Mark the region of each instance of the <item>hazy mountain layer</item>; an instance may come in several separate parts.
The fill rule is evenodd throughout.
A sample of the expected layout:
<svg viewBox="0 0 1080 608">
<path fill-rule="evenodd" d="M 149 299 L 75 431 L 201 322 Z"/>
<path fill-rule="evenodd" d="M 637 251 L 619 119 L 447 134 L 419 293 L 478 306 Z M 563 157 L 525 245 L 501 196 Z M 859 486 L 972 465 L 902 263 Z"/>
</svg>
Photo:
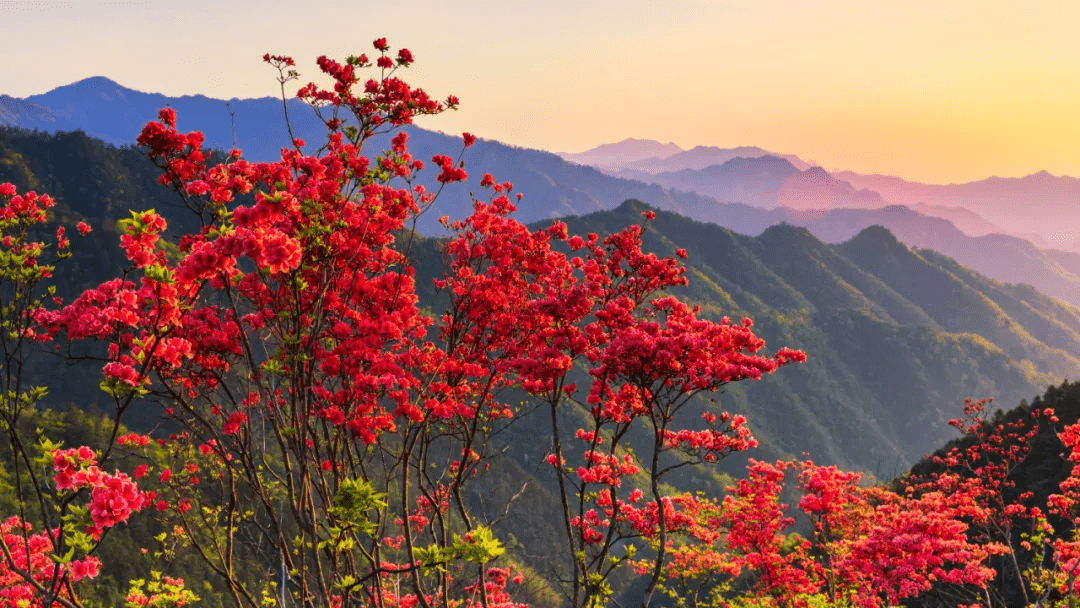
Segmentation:
<svg viewBox="0 0 1080 608">
<path fill-rule="evenodd" d="M 755 146 L 740 146 L 732 148 L 723 148 L 712 146 L 697 146 L 689 150 L 683 150 L 671 143 L 665 144 L 652 140 L 628 139 L 618 143 L 601 145 L 581 153 L 558 153 L 568 161 L 591 165 L 621 177 L 634 179 L 662 172 L 675 172 L 688 169 L 699 170 L 709 166 L 719 165 L 735 158 L 757 158 L 768 155 L 783 158 L 799 169 L 804 170 L 814 166 L 793 155 L 780 155 Z"/>
<path fill-rule="evenodd" d="M 637 162 L 667 158 L 675 154 L 683 152 L 681 148 L 672 142 L 665 144 L 652 140 L 646 140 L 629 138 L 620 142 L 611 144 L 605 144 L 580 153 L 557 153 L 560 157 L 571 162 L 607 169 L 620 169 Z"/>
<path fill-rule="evenodd" d="M 1022 177 L 1012 178 L 991 177 L 986 179 L 962 184 L 936 185 L 908 181 L 897 177 L 880 175 L 864 175 L 851 172 L 836 173 L 837 177 L 861 188 L 870 188 L 894 203 L 924 203 L 967 208 L 999 226 L 1007 227 L 1009 233 L 1027 237 L 1027 233 L 1037 234 L 1050 247 L 1071 250 L 1080 250 L 1080 228 L 1076 227 L 1075 219 L 1080 211 L 1080 179 L 1068 176 L 1055 176 L 1045 171 Z"/>
</svg>

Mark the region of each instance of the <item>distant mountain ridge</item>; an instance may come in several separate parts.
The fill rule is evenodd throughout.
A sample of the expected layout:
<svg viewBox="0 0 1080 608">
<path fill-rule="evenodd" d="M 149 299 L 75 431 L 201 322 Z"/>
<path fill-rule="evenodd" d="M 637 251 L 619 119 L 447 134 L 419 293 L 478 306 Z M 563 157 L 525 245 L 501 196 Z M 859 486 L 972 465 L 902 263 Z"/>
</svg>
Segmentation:
<svg viewBox="0 0 1080 608">
<path fill-rule="evenodd" d="M 754 146 L 742 146 L 727 148 L 700 145 L 688 150 L 683 150 L 672 143 L 662 144 L 654 140 L 628 139 L 614 144 L 604 144 L 580 153 L 558 153 L 563 159 L 584 164 L 589 164 L 614 175 L 631 179 L 639 179 L 643 176 L 666 172 L 675 172 L 687 169 L 698 170 L 714 165 L 720 165 L 738 157 L 757 158 L 764 156 L 774 156 L 786 159 L 801 171 L 814 166 L 793 155 L 782 155 Z"/>
<path fill-rule="evenodd" d="M 680 147 L 672 142 L 666 144 L 653 140 L 629 138 L 620 142 L 602 145 L 580 153 L 556 153 L 564 159 L 572 162 L 600 167 L 619 167 L 639 161 L 650 159 L 665 158 L 683 151 Z"/>
<path fill-rule="evenodd" d="M 200 95 L 174 97 L 131 90 L 103 76 L 89 78 L 20 100 L 8 97 L 0 99 L 0 123 L 9 126 L 53 132 L 60 130 L 81 130 L 92 136 L 117 146 L 132 145 L 146 122 L 155 119 L 160 108 L 168 106 L 177 111 L 180 130 L 199 130 L 204 132 L 208 146 L 227 150 L 233 146 L 234 133 L 237 145 L 253 160 L 270 160 L 277 155 L 282 145 L 288 142 L 288 132 L 285 126 L 282 100 L 272 98 L 220 100 Z M 313 133 L 322 126 L 304 103 L 294 99 L 289 101 L 290 117 L 300 131 Z M 230 114 L 230 105 L 245 109 Z"/>
<path fill-rule="evenodd" d="M 735 157 L 721 164 L 708 166 L 701 169 L 683 169 L 676 172 L 662 172 L 651 176 L 650 182 L 681 191 L 697 192 L 723 202 L 737 202 L 768 209 L 775 207 L 783 184 L 801 173 L 787 160 L 771 154 L 758 157 Z"/>
<path fill-rule="evenodd" d="M 1080 179 L 1068 176 L 1054 176 L 1045 170 L 1022 177 L 1008 178 L 993 177 L 961 184 L 935 185 L 908 181 L 897 177 L 880 175 L 864 175 L 851 172 L 840 172 L 836 176 L 860 187 L 871 188 L 891 201 L 899 203 L 913 203 L 918 202 L 936 205 L 963 207 L 974 211 L 991 222 L 1001 226 L 1009 226 L 1009 232 L 1023 237 L 1027 233 L 1035 233 L 1053 247 L 1074 250 L 1080 249 L 1080 228 L 1075 221 L 1080 211 Z"/>
<path fill-rule="evenodd" d="M 482 139 L 463 156 L 471 174 L 492 173 L 498 180 L 510 180 L 525 196 L 518 215 L 526 221 L 601 211 L 631 198 L 702 221 L 712 222 L 752 236 L 781 221 L 805 227 L 826 242 L 839 243 L 871 224 L 883 224 L 907 245 L 937 250 L 999 281 L 1029 283 L 1041 291 L 1080 306 L 1080 268 L 1073 268 L 1066 252 L 1041 251 L 1009 236 L 973 240 L 963 232 L 987 235 L 995 226 L 966 209 L 936 203 L 891 206 L 849 173 L 830 174 L 819 168 L 800 169 L 790 159 L 769 154 L 751 157 L 764 149 L 751 146 L 728 149 L 701 146 L 667 156 L 680 162 L 710 162 L 727 155 L 740 153 L 721 164 L 644 176 L 648 181 L 621 179 L 542 151 L 529 150 Z M 273 160 L 288 137 L 281 100 L 270 98 L 225 101 L 199 96 L 170 97 L 130 90 L 104 77 L 95 77 L 22 100 L 0 95 L 0 123 L 50 132 L 79 129 L 115 145 L 131 144 L 144 123 L 154 118 L 160 108 L 170 104 L 178 113 L 178 126 L 183 130 L 202 129 L 210 143 L 230 148 L 235 134 L 237 145 L 253 160 Z M 433 210 L 421 219 L 421 234 L 439 234 L 438 216 L 463 217 L 471 208 L 470 191 L 479 192 L 475 185 L 456 184 L 448 188 Z M 410 149 L 420 159 L 461 148 L 459 138 L 410 126 Z M 317 143 L 324 130 L 309 108 L 297 100 L 289 100 L 290 116 L 298 136 Z M 634 146 L 642 154 L 679 148 L 673 144 L 631 139 L 605 148 L 605 155 Z M 842 208 L 815 210 L 813 201 L 823 201 Z M 369 150 L 388 148 L 388 141 L 376 141 Z M 946 215 L 953 223 L 929 216 Z M 1039 181 L 1067 179 L 1042 176 Z"/>
<path fill-rule="evenodd" d="M 1005 233 L 1031 240 L 1040 247 L 1080 251 L 1080 227 L 1075 227 L 1074 219 L 1080 209 L 1080 179 L 1067 176 L 1054 176 L 1044 170 L 1018 179 L 993 177 L 963 184 L 936 185 L 919 183 L 888 175 L 866 175 L 848 171 L 830 173 L 792 156 L 783 156 L 803 173 L 789 176 L 790 183 L 765 185 L 765 190 L 744 198 L 734 198 L 729 184 L 713 179 L 723 172 L 714 168 L 738 157 L 760 159 L 767 156 L 780 156 L 757 147 L 748 146 L 729 149 L 700 147 L 666 157 L 625 162 L 609 161 L 595 165 L 600 169 L 619 176 L 715 197 L 722 202 L 739 202 L 767 208 L 785 206 L 804 209 L 849 207 L 860 208 L 881 207 L 891 203 L 907 205 L 923 213 L 950 219 L 971 236 L 980 236 L 994 232 Z"/>
<path fill-rule="evenodd" d="M 1039 249 L 1026 240 L 1002 234 L 991 234 L 974 237 L 964 234 L 951 222 L 942 218 L 925 215 L 905 205 L 891 205 L 876 209 L 797 210 L 786 208 L 767 210 L 728 204 L 714 222 L 744 234 L 755 235 L 778 223 L 786 223 L 806 228 L 818 238 L 828 243 L 841 243 L 852 238 L 868 226 L 877 225 L 885 227 L 900 241 L 909 246 L 939 252 L 988 277 L 1001 282 L 1031 285 L 1040 292 L 1080 307 L 1080 254 L 1062 251 Z"/>
<path fill-rule="evenodd" d="M 208 145 L 229 149 L 234 139 L 248 160 L 269 161 L 280 157 L 280 148 L 289 141 L 282 101 L 274 98 L 216 100 L 201 96 L 170 97 L 130 90 L 106 78 L 94 77 L 22 100 L 9 97 L 0 98 L 0 125 L 49 132 L 82 130 L 87 134 L 117 146 L 132 145 L 141 129 L 166 104 L 177 111 L 177 129 L 203 131 Z M 528 196 L 520 205 L 520 216 L 527 221 L 584 213 L 610 208 L 629 197 L 644 200 L 657 207 L 692 215 L 717 203 L 695 193 L 675 193 L 657 186 L 606 176 L 590 166 L 568 163 L 552 153 L 518 148 L 481 138 L 466 154 L 467 171 L 476 176 L 491 172 L 497 179 L 513 181 L 517 190 Z M 483 193 L 474 183 L 448 185 L 433 210 L 422 218 L 419 228 L 422 234 L 439 234 L 445 230 L 437 221 L 439 216 L 464 217 L 472 208 L 470 192 Z M 437 154 L 454 153 L 462 148 L 461 138 L 409 126 L 409 149 L 417 158 L 428 159 Z M 307 104 L 292 98 L 287 103 L 294 133 L 314 146 L 325 137 L 325 128 Z M 368 149 L 376 152 L 390 148 L 388 137 L 372 140 Z M 438 187 L 430 170 L 420 179 L 428 188 Z"/>
</svg>

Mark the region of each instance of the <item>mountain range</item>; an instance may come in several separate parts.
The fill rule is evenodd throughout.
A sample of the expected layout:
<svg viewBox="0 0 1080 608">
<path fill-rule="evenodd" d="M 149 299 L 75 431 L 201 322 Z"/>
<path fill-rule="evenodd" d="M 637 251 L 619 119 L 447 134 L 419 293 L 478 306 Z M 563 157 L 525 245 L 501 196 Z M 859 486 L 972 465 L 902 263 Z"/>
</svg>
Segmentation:
<svg viewBox="0 0 1080 608">
<path fill-rule="evenodd" d="M 672 144 L 627 139 L 569 161 L 553 154 L 481 139 L 463 157 L 470 174 L 491 173 L 526 194 L 518 217 L 530 223 L 568 216 L 573 231 L 611 231 L 635 220 L 645 204 L 662 211 L 649 234 L 649 247 L 668 253 L 681 245 L 691 252 L 689 297 L 713 315 L 754 317 L 771 345 L 803 348 L 812 354 L 810 363 L 758 384 L 730 387 L 721 402 L 756 419 L 766 449 L 780 456 L 809 449 L 823 460 L 879 473 L 909 464 L 950 435 L 946 421 L 965 396 L 993 396 L 1009 404 L 1080 372 L 1080 312 L 1040 291 L 1080 307 L 1080 254 L 1040 249 L 1020 238 L 992 233 L 995 227 L 950 191 L 987 198 L 985 189 L 972 184 L 927 189 L 909 182 L 878 180 L 895 189 L 875 188 L 854 174 L 835 173 L 754 147 L 678 149 Z M 101 229 L 93 238 L 107 240 L 127 208 L 168 207 L 169 192 L 154 185 L 157 170 L 129 146 L 141 126 L 167 104 L 177 110 L 180 129 L 202 129 L 210 142 L 231 148 L 233 141 L 253 160 L 271 160 L 286 137 L 282 102 L 271 98 L 222 101 L 199 96 L 171 97 L 133 91 L 100 76 L 25 99 L 0 96 L 0 122 L 24 130 L 0 129 L 0 179 L 58 195 L 61 214 L 86 219 Z M 439 235 L 438 215 L 463 216 L 472 207 L 469 184 L 448 188 L 418 226 L 422 234 Z M 462 149 L 459 138 L 410 126 L 410 150 L 420 158 Z M 286 105 L 297 136 L 317 143 L 322 126 L 304 105 L 292 99 Z M 100 253 L 73 261 L 82 282 L 123 261 Z M 1070 178 L 1043 176 L 1012 181 L 1009 192 L 1021 196 L 1025 183 L 1043 184 L 1045 192 L 1067 195 Z M 649 183 L 610 175 L 618 158 L 630 159 L 620 171 L 650 171 Z M 922 192 L 939 192 L 936 198 L 917 204 Z M 899 192 L 908 193 L 903 206 L 889 200 Z M 600 159 L 610 163 L 600 168 L 579 164 Z M 376 140 L 374 151 L 389 145 Z"/>
<path fill-rule="evenodd" d="M 666 158 L 684 151 L 672 142 L 665 144 L 651 140 L 629 138 L 617 143 L 601 145 L 581 153 L 559 153 L 558 155 L 568 161 L 610 170 L 622 169 L 638 161 L 646 161 Z"/>
<path fill-rule="evenodd" d="M 307 105 L 293 98 L 285 104 L 272 98 L 216 100 L 200 96 L 169 97 L 130 90 L 104 77 L 94 77 L 22 100 L 0 95 L 0 125 L 51 133 L 78 130 L 116 146 L 132 145 L 143 125 L 156 118 L 158 110 L 168 105 L 177 111 L 177 126 L 181 131 L 201 130 L 208 145 L 229 149 L 234 141 L 250 161 L 269 161 L 279 158 L 281 145 L 289 140 L 283 107 L 287 107 L 294 135 L 313 144 L 323 137 L 326 129 Z M 473 174 L 491 173 L 500 181 L 509 180 L 529 197 L 520 205 L 520 216 L 525 222 L 610 208 L 627 198 L 639 198 L 659 207 L 693 215 L 696 208 L 712 206 L 716 202 L 694 193 L 675 193 L 657 186 L 607 176 L 592 167 L 568 163 L 553 154 L 514 147 L 482 139 L 467 151 L 466 168 Z M 441 216 L 463 217 L 471 211 L 470 185 L 454 184 L 448 186 L 434 209 L 422 219 L 419 229 L 423 234 L 438 234 L 444 230 L 436 219 Z M 461 138 L 408 126 L 410 152 L 418 158 L 427 159 L 436 154 L 455 154 L 463 149 Z M 390 147 L 387 137 L 372 140 L 369 149 L 384 150 Z M 431 188 L 439 187 L 430 171 L 420 180 Z"/>
<path fill-rule="evenodd" d="M 1080 198 L 1080 180 L 1040 173 L 1022 178 L 991 178 L 966 184 L 928 185 L 882 175 L 862 175 L 850 172 L 829 172 L 794 155 L 775 154 L 757 146 L 726 148 L 699 146 L 686 151 L 673 143 L 629 139 L 578 153 L 556 155 L 483 140 L 465 158 L 470 169 L 512 181 L 531 198 L 522 205 L 522 216 L 528 220 L 603 210 L 628 197 L 705 221 L 719 222 L 737 229 L 740 223 L 752 222 L 722 203 L 738 203 L 771 210 L 782 206 L 805 211 L 844 208 L 877 209 L 900 203 L 923 215 L 948 219 L 969 237 L 1001 232 L 1029 240 L 1038 247 L 1080 251 L 1080 242 L 1069 227 Z M 288 137 L 282 108 L 287 107 L 295 134 L 311 142 L 318 141 L 324 127 L 307 106 L 293 98 L 286 104 L 274 98 L 218 100 L 199 95 L 176 97 L 134 91 L 100 75 L 22 99 L 0 94 L 0 125 L 44 131 L 80 130 L 114 145 L 131 145 L 142 126 L 167 104 L 177 110 L 181 130 L 203 130 L 208 145 L 225 148 L 238 146 L 250 160 L 273 160 Z M 412 149 L 420 158 L 461 148 L 454 137 L 412 127 Z M 436 216 L 468 213 L 469 203 L 438 208 Z M 468 201 L 468 188 L 460 188 L 445 200 Z M 433 220 L 420 227 L 424 233 L 437 233 L 441 227 Z"/>
<path fill-rule="evenodd" d="M 646 247 L 665 256 L 686 248 L 690 285 L 678 294 L 701 306 L 707 317 L 752 318 L 771 349 L 788 346 L 809 352 L 808 364 L 788 367 L 764 381 L 732 384 L 712 403 L 703 398 L 697 408 L 719 407 L 747 414 L 763 446 L 758 458 L 797 456 L 806 450 L 819 460 L 888 476 L 900 471 L 953 435 L 947 423 L 967 397 L 993 397 L 1002 403 L 1017 403 L 1066 378 L 1080 378 L 1080 311 L 1030 288 L 995 282 L 936 252 L 906 247 L 882 226 L 860 229 L 831 246 L 801 227 L 781 222 L 752 237 L 660 209 L 646 234 Z M 170 219 L 170 226 L 191 230 L 172 192 L 156 184 L 157 169 L 135 149 L 113 147 L 82 133 L 36 134 L 0 127 L 0 182 L 11 181 L 21 190 L 33 188 L 57 196 L 56 218 L 67 223 L 84 220 L 96 229 L 75 243 L 75 255 L 56 271 L 64 298 L 116 275 L 126 266 L 117 244 L 116 221 L 131 208 L 156 208 Z M 572 232 L 610 233 L 642 218 L 643 201 L 616 202 L 614 208 L 565 218 Z M 95 366 L 66 369 L 64 382 L 49 392 L 55 404 L 99 402 Z M 438 238 L 427 238 L 417 248 L 417 276 L 427 308 L 440 307 L 429 280 L 442 274 Z M 54 365 L 45 365 L 40 374 L 56 373 Z"/>
<path fill-rule="evenodd" d="M 757 158 L 768 155 L 777 156 L 785 159 L 800 170 L 805 170 L 813 166 L 794 155 L 777 155 L 756 146 L 741 146 L 733 148 L 723 148 L 712 146 L 697 146 L 689 150 L 684 150 L 673 143 L 664 144 L 651 140 L 631 139 L 613 144 L 605 144 L 581 153 L 558 153 L 563 158 L 571 162 L 590 165 L 616 176 L 632 179 L 640 179 L 659 173 L 680 171 L 685 169 L 698 170 L 711 166 L 720 165 L 737 158 Z"/>
<path fill-rule="evenodd" d="M 725 148 L 700 146 L 687 151 L 672 143 L 630 139 L 577 154 L 558 155 L 482 139 L 463 156 L 469 171 L 511 181 L 524 196 L 518 216 L 527 221 L 606 210 L 630 198 L 701 221 L 711 222 L 753 236 L 780 222 L 803 226 L 825 242 L 840 243 L 872 224 L 883 225 L 908 246 L 934 249 L 995 280 L 1027 283 L 1042 292 L 1080 306 L 1080 256 L 1047 247 L 1054 242 L 1068 250 L 1071 201 L 1080 200 L 1080 180 L 1043 174 L 1016 179 L 990 179 L 963 185 L 931 186 L 882 175 L 866 176 L 848 172 L 831 174 L 796 157 L 773 154 L 756 146 Z M 235 142 L 251 160 L 273 160 L 288 137 L 283 108 L 287 108 L 297 136 L 316 143 L 324 128 L 308 107 L 294 99 L 285 104 L 272 98 L 217 100 L 200 95 L 173 97 L 130 90 L 104 77 L 94 77 L 21 100 L 0 94 L 0 124 L 47 132 L 79 130 L 116 146 L 130 145 L 143 125 L 167 104 L 177 110 L 180 129 L 202 129 L 208 143 L 228 149 Z M 1038 208 L 1054 212 L 1054 231 L 1036 235 L 1016 228 L 1019 224 L 1004 216 L 1004 230 L 967 204 L 972 201 L 999 214 L 1022 208 L 1013 200 L 1051 200 Z M 470 211 L 472 186 L 457 183 L 448 187 L 432 211 L 420 220 L 419 229 L 423 234 L 442 234 L 438 216 L 462 217 Z M 462 149 L 459 138 L 410 126 L 410 148 L 419 159 Z M 388 141 L 375 141 L 374 149 L 387 148 Z M 611 175 L 639 175 L 641 179 L 624 179 Z M 429 174 L 426 185 L 436 186 Z"/>
<path fill-rule="evenodd" d="M 805 349 L 811 356 L 808 364 L 785 370 L 759 383 L 731 385 L 721 403 L 746 413 L 770 450 L 796 455 L 806 450 L 821 461 L 846 462 L 886 477 L 952 435 L 948 422 L 965 396 L 995 396 L 1006 405 L 1038 393 L 1049 379 L 1073 377 L 1080 345 L 1080 311 L 1031 289 L 994 282 L 933 251 L 908 248 L 882 227 L 868 227 L 840 245 L 827 245 L 802 228 L 786 224 L 774 225 L 755 237 L 659 211 L 646 240 L 652 249 L 669 255 L 679 246 L 689 251 L 689 287 L 681 294 L 715 316 L 748 316 L 771 347 L 788 346 Z M 615 210 L 568 220 L 571 232 L 606 232 L 633 221 L 643 207 L 640 203 L 626 203 Z"/>
<path fill-rule="evenodd" d="M 766 208 L 786 206 L 798 209 L 878 208 L 888 204 L 905 204 L 925 214 L 953 220 L 969 235 L 978 236 L 990 233 L 1005 233 L 1030 240 L 1039 247 L 1080 251 L 1080 231 L 1070 227 L 1080 206 L 1080 179 L 1067 176 L 1055 176 L 1043 171 L 1023 177 L 1009 178 L 992 177 L 970 183 L 939 185 L 918 183 L 887 175 L 868 175 L 847 171 L 828 172 L 791 155 L 779 155 L 755 146 L 745 146 L 727 149 L 699 147 L 689 151 L 666 153 L 643 159 L 638 151 L 650 149 L 646 140 L 635 140 L 632 153 L 628 146 L 626 161 L 619 161 L 617 151 L 624 142 L 604 146 L 604 156 L 593 158 L 592 150 L 562 157 L 577 162 L 587 162 L 610 173 L 685 191 L 695 191 L 725 202 L 739 202 Z M 747 196 L 745 187 L 731 180 L 741 172 L 735 167 L 719 168 L 737 159 L 756 181 L 757 189 Z M 787 160 L 792 167 L 776 166 L 779 158 Z"/>
</svg>

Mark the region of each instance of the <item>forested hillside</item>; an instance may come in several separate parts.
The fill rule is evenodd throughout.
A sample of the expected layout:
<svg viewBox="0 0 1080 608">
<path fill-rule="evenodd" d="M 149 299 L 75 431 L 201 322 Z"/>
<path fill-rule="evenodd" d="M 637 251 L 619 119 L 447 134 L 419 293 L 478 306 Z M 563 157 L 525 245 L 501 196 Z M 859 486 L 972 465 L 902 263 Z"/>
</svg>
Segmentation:
<svg viewBox="0 0 1080 608">
<path fill-rule="evenodd" d="M 845 244 L 829 247 L 799 227 L 777 226 L 754 238 L 664 212 L 659 212 L 645 236 L 648 248 L 668 254 L 681 247 L 689 252 L 690 287 L 683 294 L 715 317 L 753 318 L 770 345 L 790 345 L 813 353 L 807 365 L 792 369 L 773 382 L 733 385 L 719 399 L 723 406 L 748 414 L 765 446 L 776 455 L 811 454 L 822 460 L 887 476 L 905 468 L 950 435 L 946 422 L 965 397 L 990 397 L 1016 403 L 1049 384 L 1080 375 L 1080 318 L 1075 310 L 1031 290 L 1007 286 L 979 276 L 932 252 L 908 249 L 883 229 L 867 229 Z M 112 147 L 77 133 L 43 136 L 0 129 L 0 179 L 24 188 L 56 193 L 58 217 L 82 218 L 98 230 L 80 242 L 59 286 L 62 295 L 101 282 L 124 266 L 115 225 L 131 209 L 155 208 L 170 218 L 174 229 L 192 229 L 192 217 L 176 194 L 156 183 L 159 170 L 134 149 Z M 567 219 L 572 233 L 610 233 L 638 219 L 643 205 L 626 203 L 615 210 Z M 94 387 L 92 366 L 68 370 L 71 378 L 84 378 L 53 390 L 54 399 L 87 403 L 100 401 L 95 390 L 77 392 L 74 387 Z M 422 288 L 443 271 L 435 240 L 424 250 L 430 258 L 419 260 Z"/>
<path fill-rule="evenodd" d="M 991 397 L 1001 404 L 1017 403 L 1066 378 L 1080 378 L 1080 311 L 1032 290 L 991 281 L 934 252 L 907 248 L 881 227 L 867 228 L 845 243 L 828 246 L 802 228 L 781 224 L 753 238 L 628 200 L 611 210 L 564 218 L 569 234 L 614 234 L 653 211 L 643 234 L 643 249 L 661 256 L 686 255 L 688 286 L 674 288 L 672 293 L 700 307 L 704 319 L 755 319 L 754 331 L 767 341 L 769 353 L 783 346 L 806 350 L 809 360 L 759 382 L 734 382 L 715 394 L 700 393 L 687 405 L 686 416 L 725 412 L 746 415 L 760 447 L 723 460 L 719 468 L 679 470 L 667 479 L 671 487 L 720 496 L 750 457 L 765 460 L 798 458 L 805 453 L 822 463 L 860 470 L 885 480 L 895 476 L 956 434 L 950 423 L 967 397 Z M 73 243 L 74 256 L 58 267 L 55 280 L 64 299 L 123 273 L 129 264 L 118 244 L 122 229 L 117 223 L 133 210 L 157 209 L 170 223 L 169 234 L 198 230 L 199 222 L 174 191 L 156 184 L 160 171 L 137 150 L 109 146 L 79 133 L 44 136 L 0 129 L 0 183 L 11 182 L 19 189 L 56 193 L 51 222 L 85 222 L 95 230 Z M 551 416 L 519 390 L 499 397 L 509 403 L 523 403 L 514 420 L 493 436 L 491 462 L 498 466 L 461 497 L 469 510 L 487 521 L 521 565 L 539 573 L 561 558 L 558 521 L 542 514 L 558 512 L 556 481 L 540 456 L 551 439 Z M 42 352 L 29 369 L 32 381 L 51 387 L 45 403 L 63 410 L 107 409 L 113 399 L 99 389 L 103 351 L 91 344 L 59 349 L 82 362 Z M 417 270 L 419 305 L 426 315 L 440 317 L 450 304 L 447 292 L 434 286 L 447 273 L 446 240 L 415 236 L 407 250 Z M 73 414 L 66 424 L 73 443 L 87 442 L 106 431 Z M 132 409 L 123 420 L 135 430 L 152 431 L 161 422 L 154 408 Z M 569 429 L 587 426 L 588 411 L 563 407 L 558 418 Z M 647 451 L 649 437 L 637 430 L 626 433 L 626 445 L 634 452 Z M 638 594 L 622 570 L 610 579 L 622 594 Z M 97 582 L 104 593 L 120 584 L 125 575 L 112 571 Z M 556 588 L 546 583 L 532 589 L 537 597 L 555 601 Z M 581 367 L 570 370 L 569 379 L 584 383 L 588 378 Z M 203 588 L 205 598 L 225 598 L 220 587 Z M 582 458 L 580 449 L 567 449 L 567 455 Z"/>
<path fill-rule="evenodd" d="M 661 253 L 686 248 L 691 281 L 683 295 L 714 316 L 751 317 L 769 344 L 792 345 L 813 354 L 806 363 L 769 382 L 733 385 L 722 398 L 726 406 L 747 413 L 767 445 L 787 454 L 811 453 L 815 458 L 888 476 L 901 471 L 952 434 L 947 424 L 967 397 L 993 397 L 1004 403 L 1017 402 L 1080 371 L 1079 313 L 1056 300 L 987 280 L 932 252 L 908 249 L 881 228 L 869 228 L 841 246 L 827 246 L 799 227 L 777 225 L 755 238 L 659 211 L 646 237 L 648 245 Z M 613 212 L 567 220 L 572 231 L 605 231 L 630 220 L 642 206 L 628 202 Z"/>
</svg>

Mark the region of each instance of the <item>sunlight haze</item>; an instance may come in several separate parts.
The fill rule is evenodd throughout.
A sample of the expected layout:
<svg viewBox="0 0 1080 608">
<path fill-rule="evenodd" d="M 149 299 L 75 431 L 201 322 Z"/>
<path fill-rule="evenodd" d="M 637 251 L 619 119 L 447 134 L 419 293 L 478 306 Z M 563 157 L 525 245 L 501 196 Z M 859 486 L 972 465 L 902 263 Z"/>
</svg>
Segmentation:
<svg viewBox="0 0 1080 608">
<path fill-rule="evenodd" d="M 679 0 L 662 4 L 637 0 L 590 2 L 461 2 L 359 3 L 349 1 L 183 2 L 37 2 L 0 0 L 4 42 L 0 57 L 0 93 L 22 98 L 98 74 L 134 89 L 171 95 L 200 94 L 226 99 L 278 95 L 274 71 L 259 60 L 264 52 L 294 56 L 303 83 L 318 76 L 315 58 L 372 52 L 370 41 L 384 35 L 392 46 L 412 49 L 417 61 L 405 77 L 440 99 L 453 92 L 462 100 L 461 110 L 419 124 L 451 133 L 466 132 L 520 146 L 572 153 L 631 137 L 673 141 L 683 147 L 754 145 L 820 163 L 826 168 L 890 174 L 933 183 L 973 181 L 992 175 L 1020 176 L 1046 169 L 1054 174 L 1080 175 L 1080 2 L 948 2 L 917 0 L 902 3 Z"/>
</svg>

